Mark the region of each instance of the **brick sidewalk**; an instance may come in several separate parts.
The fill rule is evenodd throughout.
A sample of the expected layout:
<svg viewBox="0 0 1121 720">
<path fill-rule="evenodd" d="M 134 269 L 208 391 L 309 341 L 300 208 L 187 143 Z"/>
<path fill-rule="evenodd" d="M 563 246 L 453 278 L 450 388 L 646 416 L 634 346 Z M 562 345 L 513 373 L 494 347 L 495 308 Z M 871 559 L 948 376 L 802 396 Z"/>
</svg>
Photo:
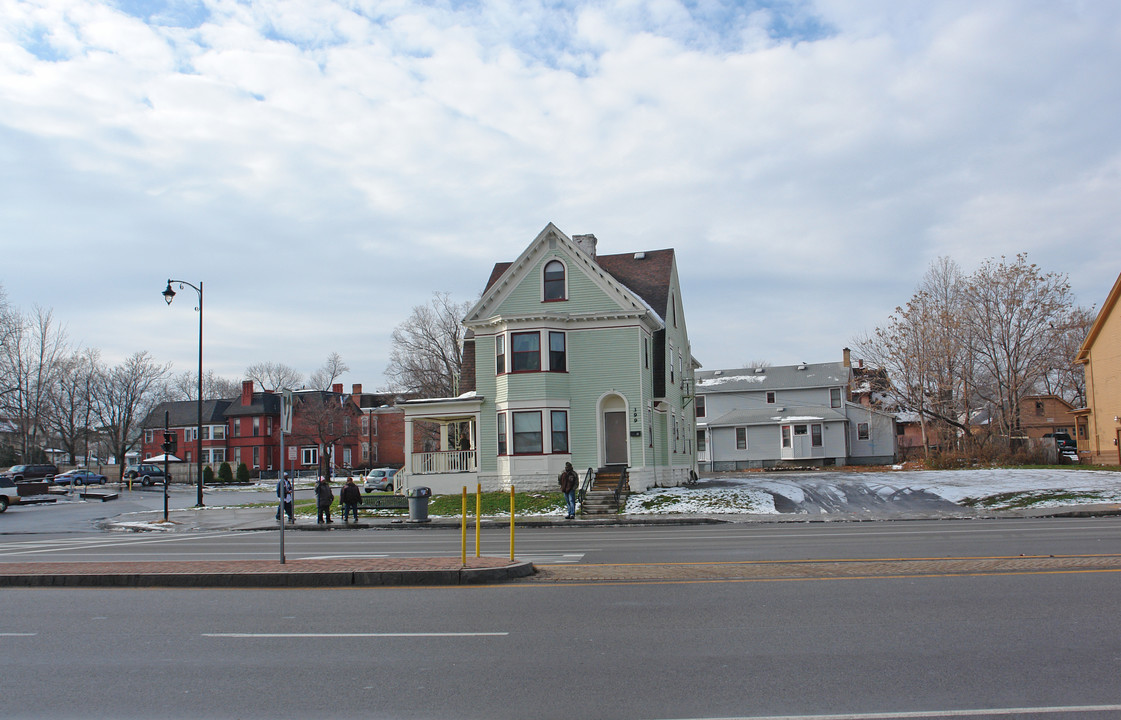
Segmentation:
<svg viewBox="0 0 1121 720">
<path fill-rule="evenodd" d="M 769 561 L 579 565 L 556 565 L 539 568 L 532 582 L 561 583 L 640 583 L 851 579 L 1033 573 L 1090 572 L 1121 572 L 1121 555 L 1086 555 L 1082 556 L 1049 556 L 928 559 Z"/>
<path fill-rule="evenodd" d="M 332 587 L 414 585 L 453 585 L 498 582 L 533 574 L 534 568 L 529 562 L 511 562 L 508 558 L 469 557 L 465 566 L 459 557 L 417 558 L 292 559 L 283 564 L 276 560 L 133 562 L 33 562 L 0 564 L 0 586 L 47 587 Z"/>
</svg>

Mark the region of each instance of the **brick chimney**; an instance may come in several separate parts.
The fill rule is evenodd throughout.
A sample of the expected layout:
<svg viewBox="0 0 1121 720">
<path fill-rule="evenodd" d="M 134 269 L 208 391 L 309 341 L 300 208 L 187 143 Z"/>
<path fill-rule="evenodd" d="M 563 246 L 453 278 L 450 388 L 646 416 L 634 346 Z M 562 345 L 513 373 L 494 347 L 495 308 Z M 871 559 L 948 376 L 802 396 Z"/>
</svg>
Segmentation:
<svg viewBox="0 0 1121 720">
<path fill-rule="evenodd" d="M 252 404 L 254 391 L 254 382 L 251 380 L 246 380 L 242 382 L 241 403 L 242 406 L 248 406 Z"/>
<path fill-rule="evenodd" d="M 332 392 L 336 394 L 343 394 L 343 385 L 340 383 L 336 383 L 332 385 Z"/>
<path fill-rule="evenodd" d="M 847 348 L 843 348 L 843 363 L 844 367 L 851 367 L 851 353 L 850 349 L 846 347 Z"/>
<path fill-rule="evenodd" d="M 596 256 L 596 248 L 598 241 L 594 234 L 584 234 L 582 235 L 574 235 L 572 239 L 578 247 L 594 259 Z"/>
<path fill-rule="evenodd" d="M 352 395 L 362 395 L 362 384 L 352 384 Z"/>
</svg>

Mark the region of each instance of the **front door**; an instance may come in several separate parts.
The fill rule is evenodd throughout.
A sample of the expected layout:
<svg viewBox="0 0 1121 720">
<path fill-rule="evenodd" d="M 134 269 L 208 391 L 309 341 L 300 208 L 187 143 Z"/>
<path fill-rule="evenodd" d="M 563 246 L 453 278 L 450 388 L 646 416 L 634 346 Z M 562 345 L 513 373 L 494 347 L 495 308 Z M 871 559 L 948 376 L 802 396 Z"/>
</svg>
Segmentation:
<svg viewBox="0 0 1121 720">
<path fill-rule="evenodd" d="M 605 456 L 605 464 L 609 465 L 616 464 L 626 465 L 628 461 L 627 444 L 627 424 L 625 411 L 605 411 L 604 416 Z"/>
</svg>

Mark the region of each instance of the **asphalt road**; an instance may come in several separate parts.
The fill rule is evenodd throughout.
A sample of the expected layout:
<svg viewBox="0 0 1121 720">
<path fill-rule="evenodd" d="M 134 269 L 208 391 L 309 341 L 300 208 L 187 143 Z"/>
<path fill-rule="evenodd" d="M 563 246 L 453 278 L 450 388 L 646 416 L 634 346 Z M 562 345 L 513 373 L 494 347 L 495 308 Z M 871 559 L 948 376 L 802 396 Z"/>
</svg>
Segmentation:
<svg viewBox="0 0 1121 720">
<path fill-rule="evenodd" d="M 126 517 L 131 513 L 140 513 L 163 510 L 163 486 L 143 487 L 135 483 L 132 489 L 111 482 L 105 485 L 90 486 L 92 491 L 119 494 L 116 499 L 102 502 L 81 500 L 75 497 L 60 496 L 52 503 L 10 506 L 4 513 L 0 513 L 0 535 L 35 533 L 100 533 L 99 523 L 110 518 Z M 207 490 L 204 494 L 204 504 L 209 507 L 228 506 L 250 503 L 269 502 L 276 499 L 271 492 L 256 490 Z M 168 505 L 170 511 L 193 507 L 197 500 L 197 490 L 194 486 L 174 485 L 169 488 Z M 311 497 L 312 490 L 301 488 L 297 490 L 297 499 Z"/>
<path fill-rule="evenodd" d="M 6 590 L 7 613 L 0 625 L 2 696 L 5 717 L 187 717 L 564 718 L 715 718 L 786 716 L 905 717 L 1080 717 L 1121 717 L 1121 642 L 1115 624 L 1121 577 L 1117 572 L 1007 576 L 747 582 L 550 585 L 530 582 L 477 588 L 264 591 Z"/>
<path fill-rule="evenodd" d="M 515 556 L 539 564 L 677 562 L 714 562 L 840 558 L 921 558 L 1121 553 L 1121 517 L 1074 518 L 782 524 L 735 523 L 699 526 L 518 528 L 515 537 Z M 0 535 L 0 562 L 17 561 L 268 559 L 280 555 L 277 531 L 164 534 L 51 533 Z M 287 557 L 420 556 L 455 556 L 460 554 L 461 535 L 457 528 L 416 528 L 286 532 L 285 544 Z M 482 554 L 498 556 L 509 555 L 509 530 L 489 529 L 483 531 Z M 468 552 L 474 553 L 474 530 L 468 533 Z"/>
<path fill-rule="evenodd" d="M 540 578 L 489 587 L 406 589 L 232 590 L 5 590 L 0 626 L 0 701 L 4 717 L 188 717 L 587 718 L 630 719 L 803 717 L 872 719 L 927 717 L 1121 718 L 1121 633 L 1116 628 L 1121 571 L 1078 568 L 1057 557 L 1058 569 L 982 574 L 968 572 L 891 577 L 851 574 L 844 577 L 558 582 Z M 650 563 L 693 565 L 801 560 L 944 559 L 1121 554 L 1121 518 L 1092 518 L 599 528 L 572 526 L 517 531 L 517 554 L 553 571 Z M 170 534 L 41 533 L 0 535 L 0 561 L 170 559 L 275 557 L 278 532 L 174 533 Z M 286 533 L 288 557 L 445 555 L 458 553 L 460 534 L 449 528 Z M 483 553 L 507 554 L 508 530 L 485 532 Z"/>
</svg>

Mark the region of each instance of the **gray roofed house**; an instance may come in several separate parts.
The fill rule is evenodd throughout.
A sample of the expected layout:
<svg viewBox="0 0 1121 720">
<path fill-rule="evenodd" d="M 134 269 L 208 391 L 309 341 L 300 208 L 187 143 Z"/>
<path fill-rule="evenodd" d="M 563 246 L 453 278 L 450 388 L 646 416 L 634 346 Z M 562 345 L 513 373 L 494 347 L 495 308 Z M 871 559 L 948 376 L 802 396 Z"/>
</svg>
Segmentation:
<svg viewBox="0 0 1121 720">
<path fill-rule="evenodd" d="M 846 361 L 705 371 L 696 372 L 696 397 L 698 461 L 702 469 L 719 471 L 788 466 L 840 466 L 848 464 L 881 464 L 893 462 L 896 456 L 894 419 L 888 414 L 852 402 L 851 389 L 853 371 Z"/>
</svg>

